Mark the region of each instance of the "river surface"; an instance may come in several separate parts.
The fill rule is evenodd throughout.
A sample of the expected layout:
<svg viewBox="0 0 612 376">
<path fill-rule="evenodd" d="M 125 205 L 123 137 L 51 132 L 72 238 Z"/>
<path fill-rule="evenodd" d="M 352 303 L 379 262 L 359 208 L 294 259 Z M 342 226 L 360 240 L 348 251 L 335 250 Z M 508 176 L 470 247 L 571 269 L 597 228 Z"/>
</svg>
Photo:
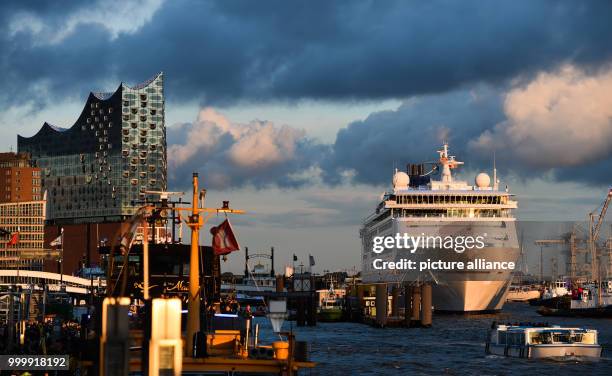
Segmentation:
<svg viewBox="0 0 612 376">
<path fill-rule="evenodd" d="M 307 375 L 509 375 L 529 375 L 533 376 L 550 375 L 589 375 L 612 375 L 612 319 L 596 319 L 541 317 L 535 312 L 536 308 L 522 303 L 510 303 L 505 305 L 503 312 L 498 314 L 476 315 L 434 315 L 433 326 L 429 328 L 391 328 L 379 329 L 356 323 L 317 323 L 317 327 L 298 327 L 288 322 L 284 323 L 283 330 L 293 329 L 297 340 L 310 342 L 310 359 L 319 363 L 314 370 L 300 373 Z M 599 342 L 607 346 L 600 361 L 578 361 L 574 360 L 550 361 L 509 358 L 485 354 L 485 338 L 487 330 L 495 320 L 502 323 L 520 321 L 547 322 L 551 325 L 565 325 L 592 328 L 599 330 Z M 261 337 L 266 342 L 273 339 L 270 326 L 265 319 L 259 318 Z"/>
</svg>

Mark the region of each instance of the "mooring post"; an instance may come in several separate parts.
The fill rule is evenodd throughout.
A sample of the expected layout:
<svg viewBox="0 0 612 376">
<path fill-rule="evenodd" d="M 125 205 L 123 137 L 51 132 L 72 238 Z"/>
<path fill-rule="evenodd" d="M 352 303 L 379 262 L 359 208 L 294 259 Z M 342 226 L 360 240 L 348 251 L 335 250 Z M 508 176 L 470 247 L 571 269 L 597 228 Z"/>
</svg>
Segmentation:
<svg viewBox="0 0 612 376">
<path fill-rule="evenodd" d="M 399 317 L 399 302 L 400 290 L 399 286 L 395 285 L 392 288 L 392 305 L 391 316 L 394 317 Z"/>
<path fill-rule="evenodd" d="M 430 283 L 426 283 L 421 286 L 421 300 L 422 298 L 421 309 L 422 312 L 421 317 L 421 326 L 426 327 L 431 327 L 432 323 L 432 287 Z"/>
<path fill-rule="evenodd" d="M 420 318 L 421 295 L 421 289 L 417 286 L 413 286 L 412 291 L 412 306 L 411 325 L 418 325 Z"/>
<path fill-rule="evenodd" d="M 378 326 L 385 327 L 387 320 L 387 312 L 388 300 L 387 283 L 377 283 L 376 286 L 376 322 Z"/>
<path fill-rule="evenodd" d="M 297 326 L 305 326 L 305 298 L 302 296 L 298 296 L 297 299 Z"/>
<path fill-rule="evenodd" d="M 361 284 L 357 286 L 358 310 L 357 317 L 356 317 L 359 321 L 363 321 L 365 303 L 364 305 L 364 286 L 365 285 Z"/>
<path fill-rule="evenodd" d="M 307 325 L 310 326 L 316 326 L 317 316 L 317 301 L 315 298 L 315 292 L 311 292 L 307 299 L 308 310 L 307 321 Z"/>
</svg>

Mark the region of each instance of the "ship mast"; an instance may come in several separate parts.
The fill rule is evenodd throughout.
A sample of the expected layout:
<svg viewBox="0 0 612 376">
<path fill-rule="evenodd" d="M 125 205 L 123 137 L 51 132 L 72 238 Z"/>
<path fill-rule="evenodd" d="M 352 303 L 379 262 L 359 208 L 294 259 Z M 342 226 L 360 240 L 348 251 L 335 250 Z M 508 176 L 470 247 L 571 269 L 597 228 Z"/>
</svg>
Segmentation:
<svg viewBox="0 0 612 376">
<path fill-rule="evenodd" d="M 451 169 L 457 168 L 460 165 L 464 164 L 464 162 L 460 162 L 455 160 L 455 156 L 449 155 L 448 150 L 448 143 L 445 141 L 443 144 L 443 149 L 438 151 L 439 155 L 440 155 L 439 162 L 442 166 L 442 172 L 441 181 L 448 184 L 452 183 L 452 178 Z"/>
</svg>

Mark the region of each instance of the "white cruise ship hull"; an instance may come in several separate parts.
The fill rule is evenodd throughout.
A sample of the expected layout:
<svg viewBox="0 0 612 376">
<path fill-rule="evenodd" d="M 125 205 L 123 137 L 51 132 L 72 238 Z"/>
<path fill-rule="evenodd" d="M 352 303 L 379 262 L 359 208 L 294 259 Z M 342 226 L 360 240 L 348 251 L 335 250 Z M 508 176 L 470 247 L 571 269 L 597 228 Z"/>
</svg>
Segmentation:
<svg viewBox="0 0 612 376">
<path fill-rule="evenodd" d="M 508 282 L 504 281 L 453 281 L 444 286 L 434 285 L 432 289 L 434 309 L 437 311 L 448 312 L 476 312 L 497 311 L 501 310 L 505 301 L 508 288 Z"/>
<path fill-rule="evenodd" d="M 460 261 L 465 264 L 478 259 L 494 262 L 516 262 L 520 254 L 514 220 L 465 220 L 461 221 L 427 220 L 418 220 L 389 219 L 370 228 L 369 235 L 384 236 L 393 236 L 397 233 L 407 233 L 413 236 L 425 235 L 461 235 L 466 236 L 487 234 L 485 248 L 467 250 L 461 253 L 446 249 L 420 249 L 413 253 L 403 250 L 395 249 L 378 254 L 373 253 L 367 239 L 364 243 L 362 275 L 363 283 L 389 282 L 394 283 L 427 282 L 432 284 L 433 303 L 435 311 L 457 312 L 484 312 L 501 310 L 505 302 L 512 277 L 513 269 L 473 270 L 451 270 L 435 271 L 374 269 L 373 262 L 376 258 L 388 261 L 404 259 L 412 260 L 418 263 L 429 260 Z"/>
</svg>

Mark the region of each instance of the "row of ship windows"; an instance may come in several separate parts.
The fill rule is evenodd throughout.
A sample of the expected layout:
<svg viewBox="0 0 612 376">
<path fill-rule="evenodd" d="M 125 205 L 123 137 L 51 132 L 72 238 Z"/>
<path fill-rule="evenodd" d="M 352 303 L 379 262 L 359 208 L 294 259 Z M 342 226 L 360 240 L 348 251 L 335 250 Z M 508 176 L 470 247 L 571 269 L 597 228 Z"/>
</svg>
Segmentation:
<svg viewBox="0 0 612 376">
<path fill-rule="evenodd" d="M 431 217 L 452 218 L 487 218 L 510 217 L 512 212 L 508 209 L 438 209 L 418 210 L 410 209 L 393 209 L 393 217 L 418 217 L 427 218 Z"/>
<path fill-rule="evenodd" d="M 396 199 L 397 204 L 506 204 L 508 200 L 508 196 L 492 196 L 486 195 L 482 196 L 476 195 L 397 195 L 395 201 Z"/>
</svg>

